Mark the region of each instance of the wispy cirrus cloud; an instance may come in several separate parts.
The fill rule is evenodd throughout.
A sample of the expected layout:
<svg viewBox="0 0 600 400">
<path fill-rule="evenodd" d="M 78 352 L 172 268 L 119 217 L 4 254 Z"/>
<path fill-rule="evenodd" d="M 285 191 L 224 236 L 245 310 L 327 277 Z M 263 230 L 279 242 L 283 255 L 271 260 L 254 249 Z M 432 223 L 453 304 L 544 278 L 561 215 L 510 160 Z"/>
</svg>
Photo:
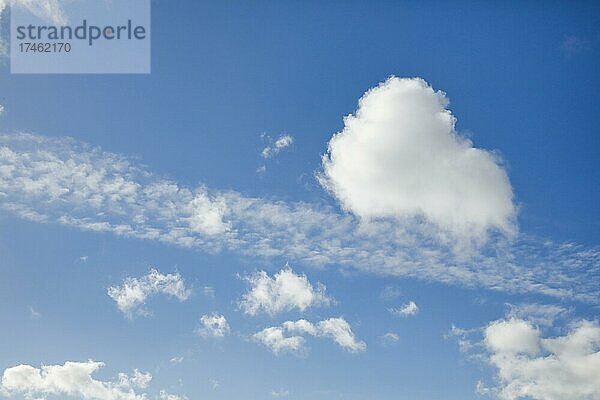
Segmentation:
<svg viewBox="0 0 600 400">
<path fill-rule="evenodd" d="M 400 338 L 400 336 L 396 333 L 392 332 L 388 332 L 386 333 L 380 337 L 380 342 L 385 346 L 387 346 L 395 344 L 399 342 Z"/>
<path fill-rule="evenodd" d="M 264 133 L 260 135 L 262 139 L 268 142 L 261 152 L 261 156 L 265 162 L 264 164 L 257 168 L 256 173 L 262 174 L 266 172 L 267 168 L 266 162 L 270 159 L 276 157 L 279 153 L 293 144 L 295 139 L 292 135 L 287 134 L 283 134 L 279 136 L 275 141 L 269 136 Z"/>
<path fill-rule="evenodd" d="M 388 309 L 393 314 L 398 316 L 405 317 L 415 315 L 419 312 L 419 308 L 415 302 L 413 301 L 409 301 L 409 302 L 402 305 L 398 307 Z"/>
<path fill-rule="evenodd" d="M 542 326 L 552 326 L 555 321 L 559 318 L 567 316 L 571 310 L 559 305 L 551 304 L 523 303 L 519 304 L 507 304 L 508 309 L 507 314 L 507 318 L 515 318 L 527 320 L 534 324 Z"/>
<path fill-rule="evenodd" d="M 272 397 L 277 398 L 286 397 L 288 396 L 290 392 L 288 390 L 280 389 L 278 390 L 272 390 L 270 393 Z"/>
<path fill-rule="evenodd" d="M 285 134 L 280 136 L 272 143 L 268 145 L 262 150 L 261 154 L 262 158 L 266 159 L 274 157 L 284 149 L 292 145 L 294 141 L 294 136 L 287 134 Z"/>
<path fill-rule="evenodd" d="M 492 187 L 487 195 L 498 196 L 499 208 L 488 209 L 483 220 L 474 215 L 465 219 L 471 225 L 454 227 L 450 219 L 445 229 L 443 220 L 428 216 L 429 223 L 405 210 L 368 218 L 340 212 L 332 207 L 301 202 L 286 202 L 249 197 L 234 191 L 221 191 L 205 187 L 187 188 L 171 180 L 161 178 L 126 158 L 67 138 L 50 138 L 28 134 L 0 135 L 0 208 L 19 217 L 42 223 L 56 223 L 91 231 L 110 232 L 120 236 L 151 240 L 212 252 L 227 250 L 251 257 L 268 258 L 280 257 L 300 265 L 333 266 L 390 276 L 407 277 L 471 287 L 482 287 L 506 292 L 535 293 L 598 304 L 598 287 L 594 284 L 600 275 L 600 249 L 569 243 L 554 243 L 521 233 L 515 237 L 506 237 L 504 233 L 513 232 L 512 189 L 508 186 L 497 194 Z M 473 168 L 481 163 L 488 166 L 496 177 L 505 183 L 502 168 L 491 155 L 473 148 L 463 139 L 454 138 L 453 125 L 445 119 L 433 132 L 444 140 L 449 140 L 454 151 L 448 160 L 461 154 L 476 154 Z M 427 121 L 437 114 L 450 118 L 444 107 L 444 97 L 421 82 L 414 83 L 417 98 L 425 98 L 424 112 L 414 114 Z M 390 91 L 404 89 L 388 83 L 365 96 L 356 117 L 351 124 L 353 129 L 361 129 L 360 117 L 365 115 L 369 101 L 383 102 Z M 455 228 L 459 232 L 486 232 L 486 240 L 464 251 L 444 233 Z M 394 112 L 406 102 L 406 93 L 399 93 L 403 101 L 391 100 L 391 106 L 371 115 L 381 126 L 377 131 L 386 138 L 391 135 L 388 131 Z M 326 164 L 329 169 L 329 188 L 345 186 L 334 178 L 339 147 L 333 146 Z M 420 196 L 430 196 L 431 189 L 423 188 Z M 430 173 L 440 179 L 440 168 Z M 459 172 L 467 167 L 459 163 Z M 340 137 L 334 143 L 345 143 Z"/>
</svg>

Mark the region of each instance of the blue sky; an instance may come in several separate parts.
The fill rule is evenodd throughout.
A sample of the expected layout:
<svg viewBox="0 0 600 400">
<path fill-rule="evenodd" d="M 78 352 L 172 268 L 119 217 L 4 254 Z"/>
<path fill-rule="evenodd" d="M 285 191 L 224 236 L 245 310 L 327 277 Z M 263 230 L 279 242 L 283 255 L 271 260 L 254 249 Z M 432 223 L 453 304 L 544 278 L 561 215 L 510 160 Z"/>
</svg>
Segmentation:
<svg viewBox="0 0 600 400">
<path fill-rule="evenodd" d="M 529 2 L 524 4 L 349 2 L 152 2 L 152 73 L 147 75 L 10 75 L 6 56 L 0 70 L 0 174 L 0 322 L 0 371 L 4 371 L 0 395 L 14 398 L 152 399 L 477 399 L 481 398 L 592 399 L 600 397 L 598 311 L 600 288 L 598 157 L 599 7 L 592 2 Z M 91 375 L 108 394 L 95 396 L 85 387 L 70 397 L 47 381 L 35 383 L 20 365 L 84 368 L 92 360 L 106 364 Z M 283 342 L 280 352 L 259 333 L 267 329 L 297 340 Z M 116 301 L 127 283 L 145 294 L 144 305 L 123 293 L 124 310 Z M 119 371 L 135 381 L 135 371 L 152 376 L 150 382 L 117 383 Z M 285 321 L 309 320 L 310 330 L 288 329 Z M 223 316 L 227 323 L 202 327 L 201 317 Z M 292 137 L 266 158 L 260 154 L 286 135 Z M 447 109 L 456 120 L 455 130 L 439 121 Z M 575 371 L 568 360 L 587 366 L 588 373 Z M 254 300 L 262 304 L 254 314 L 247 307 Z M 583 349 L 573 345 L 577 337 L 587 338 Z M 413 301 L 419 310 L 399 312 Z M 556 372 L 567 380 L 555 388 Z M 25 384 L 16 384 L 15 376 L 29 376 Z M 548 358 L 559 364 L 544 368 Z"/>
</svg>

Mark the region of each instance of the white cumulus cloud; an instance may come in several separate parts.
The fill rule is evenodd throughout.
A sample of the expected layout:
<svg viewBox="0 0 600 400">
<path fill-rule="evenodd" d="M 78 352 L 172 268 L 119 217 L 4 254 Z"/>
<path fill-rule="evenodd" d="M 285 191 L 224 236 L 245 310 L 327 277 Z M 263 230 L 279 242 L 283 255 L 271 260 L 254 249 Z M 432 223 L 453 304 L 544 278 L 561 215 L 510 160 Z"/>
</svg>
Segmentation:
<svg viewBox="0 0 600 400">
<path fill-rule="evenodd" d="M 304 349 L 305 339 L 303 335 L 330 338 L 341 347 L 351 352 L 361 352 L 366 350 L 366 343 L 356 339 L 349 323 L 344 318 L 331 318 L 320 321 L 315 324 L 303 319 L 295 321 L 286 321 L 281 326 L 269 327 L 253 335 L 253 338 L 269 348 L 273 353 L 277 354 L 285 352 L 297 353 Z"/>
<path fill-rule="evenodd" d="M 287 267 L 270 277 L 265 271 L 259 271 L 244 278 L 251 286 L 247 293 L 244 294 L 239 304 L 240 308 L 247 314 L 254 315 L 261 311 L 273 315 L 285 311 L 290 311 L 294 309 L 303 311 L 310 307 L 316 306 L 327 305 L 332 301 L 325 293 L 326 289 L 320 282 L 313 286 L 305 275 L 296 274 L 291 268 Z"/>
<path fill-rule="evenodd" d="M 509 320 L 501 320 L 492 322 L 485 330 L 485 345 L 492 351 L 498 353 L 514 354 L 523 353 L 536 355 L 539 351 L 539 339 L 540 333 L 532 324 L 527 321 L 513 318 Z"/>
<path fill-rule="evenodd" d="M 196 333 L 201 336 L 207 338 L 222 338 L 230 333 L 230 327 L 226 319 L 223 315 L 216 313 L 212 313 L 204 315 L 200 318 L 200 323 L 196 330 Z"/>
<path fill-rule="evenodd" d="M 120 373 L 118 382 L 107 382 L 94 379 L 91 375 L 103 367 L 105 363 L 92 361 L 84 362 L 75 362 L 69 361 L 61 365 L 50 365 L 39 368 L 28 365 L 20 365 L 4 369 L 2 377 L 2 389 L 10 395 L 22 394 L 27 398 L 42 398 L 49 396 L 70 397 L 85 400 L 147 400 L 146 394 L 136 394 L 134 388 L 145 388 L 152 377 L 149 373 L 142 373 L 136 370 L 132 377 Z"/>
<path fill-rule="evenodd" d="M 524 317 L 516 317 L 515 306 L 510 306 L 505 318 L 495 320 L 481 328 L 463 329 L 453 326 L 450 335 L 458 338 L 460 350 L 468 354 L 472 360 L 485 363 L 491 366 L 493 371 L 493 378 L 489 384 L 481 380 L 477 384 L 477 392 L 504 400 L 530 399 L 535 400 L 583 400 L 600 399 L 600 326 L 598 320 L 575 319 L 566 325 L 548 324 L 547 314 L 555 315 L 560 308 L 536 304 L 525 304 L 520 312 Z M 545 316 L 539 320 L 540 309 Z"/>
<path fill-rule="evenodd" d="M 148 298 L 158 294 L 163 294 L 177 299 L 181 301 L 187 300 L 191 294 L 191 290 L 185 286 L 185 282 L 179 273 L 171 274 L 163 274 L 155 269 L 151 269 L 147 275 L 138 278 L 132 277 L 127 277 L 121 285 L 113 286 L 109 287 L 107 291 L 109 296 L 117 303 L 117 307 L 128 317 L 132 317 L 134 313 L 142 315 L 146 315 L 147 311 L 142 308 Z"/>
<path fill-rule="evenodd" d="M 563 336 L 543 338 L 540 331 L 527 321 L 514 318 L 492 322 L 485 330 L 485 345 L 488 352 L 488 362 L 497 370 L 496 379 L 498 385 L 487 390 L 502 399 L 509 400 L 528 398 L 535 400 L 587 400 L 600 398 L 600 327 L 597 321 L 582 320 L 573 323 L 569 331 Z"/>
<path fill-rule="evenodd" d="M 515 219 L 516 212 L 511 184 L 505 171 L 494 154 L 474 147 L 470 140 L 459 135 L 455 129 L 456 120 L 448 108 L 448 100 L 444 92 L 433 90 L 424 80 L 392 77 L 366 93 L 359 101 L 357 112 L 344 118 L 344 129 L 330 139 L 327 154 L 323 156 L 323 173 L 320 178 L 321 184 L 334 195 L 345 209 L 364 219 L 391 217 L 404 221 L 424 219 L 438 228 L 441 234 L 466 243 L 481 241 L 491 229 L 511 235 L 516 232 Z"/>
<path fill-rule="evenodd" d="M 268 348 L 275 354 L 278 354 L 288 352 L 299 352 L 303 347 L 305 340 L 302 336 L 285 336 L 283 327 L 268 327 L 259 332 L 258 332 L 253 335 L 253 339 L 261 343 Z"/>
</svg>

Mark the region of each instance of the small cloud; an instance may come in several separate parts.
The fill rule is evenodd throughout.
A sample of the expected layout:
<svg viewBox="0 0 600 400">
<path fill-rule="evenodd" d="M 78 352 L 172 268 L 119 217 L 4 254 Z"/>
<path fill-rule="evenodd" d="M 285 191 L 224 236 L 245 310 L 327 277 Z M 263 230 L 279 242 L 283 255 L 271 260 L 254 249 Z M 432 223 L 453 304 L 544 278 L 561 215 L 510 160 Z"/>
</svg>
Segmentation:
<svg viewBox="0 0 600 400">
<path fill-rule="evenodd" d="M 287 352 L 298 354 L 304 349 L 305 338 L 299 335 L 308 335 L 316 337 L 324 337 L 332 340 L 341 347 L 351 352 L 362 352 L 366 350 L 366 343 L 356 339 L 349 323 L 344 318 L 330 318 L 314 324 L 304 319 L 293 321 L 286 321 L 280 326 L 269 327 L 253 335 L 254 340 L 261 343 L 272 351 L 276 355 Z M 296 335 L 285 335 L 287 333 Z"/>
<path fill-rule="evenodd" d="M 202 291 L 204 295 L 205 296 L 211 299 L 214 299 L 215 297 L 215 290 L 213 287 L 209 286 L 204 286 L 206 287 L 203 287 Z"/>
<path fill-rule="evenodd" d="M 383 345 L 392 345 L 397 343 L 400 339 L 399 335 L 395 333 L 391 332 L 386 333 L 380 337 L 380 340 Z"/>
<path fill-rule="evenodd" d="M 398 287 L 389 285 L 385 287 L 384 287 L 380 293 L 380 299 L 384 301 L 389 301 L 393 300 L 397 298 L 401 295 L 401 291 Z"/>
<path fill-rule="evenodd" d="M 305 348 L 304 347 L 305 339 L 300 336 L 285 336 L 283 327 L 268 327 L 259 332 L 258 332 L 253 335 L 253 339 L 267 347 L 270 351 L 276 355 L 283 353 L 298 353 Z"/>
<path fill-rule="evenodd" d="M 222 338 L 230 333 L 230 328 L 228 323 L 225 317 L 217 313 L 213 313 L 211 314 L 203 315 L 200 320 L 200 325 L 196 329 L 196 333 L 201 336 L 205 338 Z"/>
<path fill-rule="evenodd" d="M 34 309 L 34 307 L 30 305 L 28 308 L 31 318 L 36 319 L 40 318 L 41 317 L 41 313 Z"/>
<path fill-rule="evenodd" d="M 177 299 L 182 302 L 188 299 L 191 294 L 191 290 L 185 286 L 185 282 L 179 273 L 171 274 L 163 274 L 155 269 L 151 269 L 148 274 L 139 278 L 135 278 L 129 277 L 125 279 L 122 285 L 112 286 L 108 288 L 107 293 L 116 303 L 120 311 L 124 313 L 127 317 L 131 318 L 134 313 L 144 316 L 148 316 L 149 312 L 142 308 L 148 298 L 157 294 L 163 294 Z"/>
<path fill-rule="evenodd" d="M 446 339 L 456 338 L 459 348 L 460 353 L 469 353 L 477 344 L 472 342 L 472 336 L 480 332 L 480 329 L 466 329 L 462 328 L 452 325 L 450 331 L 444 335 L 445 340 Z"/>
<path fill-rule="evenodd" d="M 88 256 L 86 255 L 79 257 L 79 260 L 84 263 L 87 263 L 88 259 Z"/>
<path fill-rule="evenodd" d="M 294 143 L 294 137 L 288 134 L 282 135 L 274 141 L 271 137 L 263 133 L 260 137 L 269 144 L 261 151 L 261 156 L 265 161 L 273 158 L 286 148 L 290 146 Z M 266 172 L 267 168 L 266 164 L 263 164 L 256 169 L 256 174 L 261 175 Z"/>
<path fill-rule="evenodd" d="M 517 318 L 527 320 L 537 325 L 544 326 L 552 326 L 555 320 L 568 314 L 570 310 L 558 305 L 552 305 L 532 303 L 517 304 L 519 305 L 506 304 L 508 308 L 507 317 L 512 318 Z"/>
<path fill-rule="evenodd" d="M 389 310 L 392 314 L 403 317 L 415 315 L 418 313 L 419 309 L 415 302 L 413 301 L 409 301 L 411 302 L 406 303 L 399 307 L 395 308 L 390 308 Z"/>
<path fill-rule="evenodd" d="M 162 390 L 159 392 L 159 396 L 160 400 L 186 400 L 188 399 L 186 395 L 182 396 L 169 393 L 164 390 Z"/>
<path fill-rule="evenodd" d="M 183 356 L 177 356 L 172 358 L 168 361 L 172 364 L 179 364 L 183 362 L 184 358 Z"/>
<path fill-rule="evenodd" d="M 209 378 L 209 383 L 211 386 L 213 390 L 215 390 L 220 387 L 220 381 L 215 378 Z"/>
<path fill-rule="evenodd" d="M 5 108 L 4 106 L 0 104 L 0 116 L 3 116 L 5 113 Z M 0 41 L 0 55 L 3 54 L 4 50 L 2 48 L 2 44 Z"/>
<path fill-rule="evenodd" d="M 274 390 L 270 393 L 272 397 L 277 398 L 286 397 L 289 395 L 289 391 L 287 390 L 281 389 L 279 390 Z"/>
<path fill-rule="evenodd" d="M 290 146 L 294 141 L 294 137 L 288 134 L 280 136 L 276 141 L 271 144 L 267 146 L 262 150 L 261 155 L 264 159 L 268 159 L 275 156 L 284 149 Z"/>
</svg>

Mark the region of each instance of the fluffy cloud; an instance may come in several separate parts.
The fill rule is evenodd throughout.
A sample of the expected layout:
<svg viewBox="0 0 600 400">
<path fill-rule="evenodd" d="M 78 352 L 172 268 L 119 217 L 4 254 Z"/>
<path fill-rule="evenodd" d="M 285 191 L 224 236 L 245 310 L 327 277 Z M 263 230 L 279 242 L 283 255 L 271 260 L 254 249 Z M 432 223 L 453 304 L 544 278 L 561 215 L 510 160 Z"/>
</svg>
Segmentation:
<svg viewBox="0 0 600 400">
<path fill-rule="evenodd" d="M 600 370 L 600 327 L 597 321 L 583 320 L 573 323 L 567 335 L 551 338 L 542 338 L 540 331 L 527 321 L 513 318 L 506 320 L 494 321 L 485 329 L 484 341 L 488 354 L 488 361 L 497 371 L 497 387 L 490 388 L 480 385 L 480 391 L 494 393 L 502 399 L 511 400 L 522 398 L 529 398 L 537 400 L 559 400 L 563 399 L 580 400 L 600 398 L 600 380 L 598 374 Z"/>
<path fill-rule="evenodd" d="M 158 294 L 163 294 L 177 299 L 183 301 L 187 300 L 191 294 L 191 290 L 186 288 L 184 280 L 179 273 L 171 274 L 163 274 L 155 269 L 151 269 L 148 274 L 139 278 L 128 277 L 124 281 L 122 285 L 108 287 L 108 295 L 117 303 L 117 307 L 126 315 L 130 317 L 135 313 L 142 315 L 146 315 L 147 311 L 142 308 L 146 301 L 149 297 Z"/>
<path fill-rule="evenodd" d="M 203 315 L 200 319 L 200 325 L 197 327 L 196 332 L 199 335 L 206 338 L 222 338 L 230 333 L 230 328 L 226 318 L 222 315 L 215 313 Z"/>
<path fill-rule="evenodd" d="M 321 321 L 317 324 L 317 336 L 322 336 L 331 338 L 340 346 L 345 349 L 354 352 L 366 351 L 366 343 L 363 341 L 357 341 L 348 322 L 341 318 L 329 318 L 329 319 Z"/>
<path fill-rule="evenodd" d="M 490 395 L 505 400 L 527 399 L 538 400 L 557 400 L 561 399 L 584 400 L 600 398 L 600 380 L 597 375 L 600 368 L 600 326 L 598 322 L 584 319 L 572 321 L 565 326 L 548 323 L 556 315 L 563 316 L 566 311 L 560 307 L 540 304 L 526 304 L 518 306 L 509 305 L 506 318 L 493 321 L 481 328 L 471 329 L 463 329 L 453 326 L 450 335 L 458 338 L 461 351 L 466 353 L 473 359 L 490 365 L 494 371 L 494 384 L 489 385 L 479 381 L 476 388 L 479 393 Z M 561 331 L 562 336 L 552 336 L 549 332 Z"/>
<path fill-rule="evenodd" d="M 485 331 L 485 344 L 487 348 L 496 353 L 508 353 L 513 354 L 524 353 L 536 355 L 539 351 L 539 339 L 540 333 L 532 324 L 526 321 L 512 318 L 514 319 L 496 321 L 490 324 Z"/>
<path fill-rule="evenodd" d="M 302 336 L 284 336 L 284 329 L 280 327 L 268 327 L 259 332 L 258 332 L 253 335 L 253 339 L 261 343 L 270 349 L 274 354 L 278 354 L 288 352 L 299 352 L 303 347 L 305 340 Z"/>
<path fill-rule="evenodd" d="M 390 308 L 390 312 L 396 315 L 404 317 L 408 316 L 415 315 L 418 313 L 419 309 L 417 305 L 414 301 L 411 301 L 407 303 L 400 306 L 396 308 Z"/>
<path fill-rule="evenodd" d="M 264 159 L 272 158 L 284 149 L 290 146 L 294 141 L 293 136 L 286 134 L 287 135 L 282 135 L 271 145 L 267 146 L 262 150 L 261 155 Z"/>
<path fill-rule="evenodd" d="M 247 314 L 254 315 L 261 311 L 265 312 L 272 315 L 285 311 L 296 309 L 303 311 L 310 307 L 324 305 L 328 305 L 332 300 L 325 295 L 326 287 L 318 282 L 314 288 L 306 276 L 297 274 L 290 268 L 286 267 L 271 277 L 264 271 L 259 271 L 245 278 L 251 287 L 248 292 L 244 294 L 239 304 L 241 309 Z"/>
<path fill-rule="evenodd" d="M 108 382 L 95 380 L 91 375 L 105 365 L 101 362 L 87 361 L 89 362 L 67 362 L 63 365 L 52 365 L 39 368 L 28 365 L 20 365 L 5 369 L 2 378 L 2 389 L 10 395 L 22 394 L 27 398 L 38 398 L 50 395 L 65 397 L 66 396 L 87 400 L 147 400 L 146 394 L 135 394 L 134 387 L 145 388 L 152 377 L 149 373 L 142 373 L 136 370 L 133 376 L 129 377 L 125 374 L 119 374 L 119 382 Z"/>
<path fill-rule="evenodd" d="M 253 335 L 253 338 L 269 348 L 273 353 L 278 354 L 284 352 L 290 352 L 295 353 L 300 352 L 303 348 L 305 341 L 304 337 L 299 335 L 306 335 L 330 338 L 341 347 L 351 352 L 360 352 L 366 350 L 366 343 L 362 341 L 357 340 L 348 322 L 341 318 L 330 318 L 320 321 L 315 324 L 303 319 L 295 321 L 287 321 L 278 327 L 269 327 Z M 287 336 L 286 333 L 293 334 Z"/>
<path fill-rule="evenodd" d="M 422 79 L 402 79 L 393 77 L 369 91 L 360 99 L 356 114 L 345 117 L 343 130 L 330 140 L 327 153 L 323 158 L 323 174 L 320 181 L 339 201 L 343 208 L 362 218 L 393 217 L 402 220 L 423 218 L 454 238 L 468 242 L 485 237 L 489 229 L 511 234 L 516 231 L 512 188 L 506 173 L 492 153 L 474 147 L 468 139 L 460 136 L 455 130 L 456 119 L 447 108 L 448 100 L 443 92 L 436 92 Z"/>
</svg>

